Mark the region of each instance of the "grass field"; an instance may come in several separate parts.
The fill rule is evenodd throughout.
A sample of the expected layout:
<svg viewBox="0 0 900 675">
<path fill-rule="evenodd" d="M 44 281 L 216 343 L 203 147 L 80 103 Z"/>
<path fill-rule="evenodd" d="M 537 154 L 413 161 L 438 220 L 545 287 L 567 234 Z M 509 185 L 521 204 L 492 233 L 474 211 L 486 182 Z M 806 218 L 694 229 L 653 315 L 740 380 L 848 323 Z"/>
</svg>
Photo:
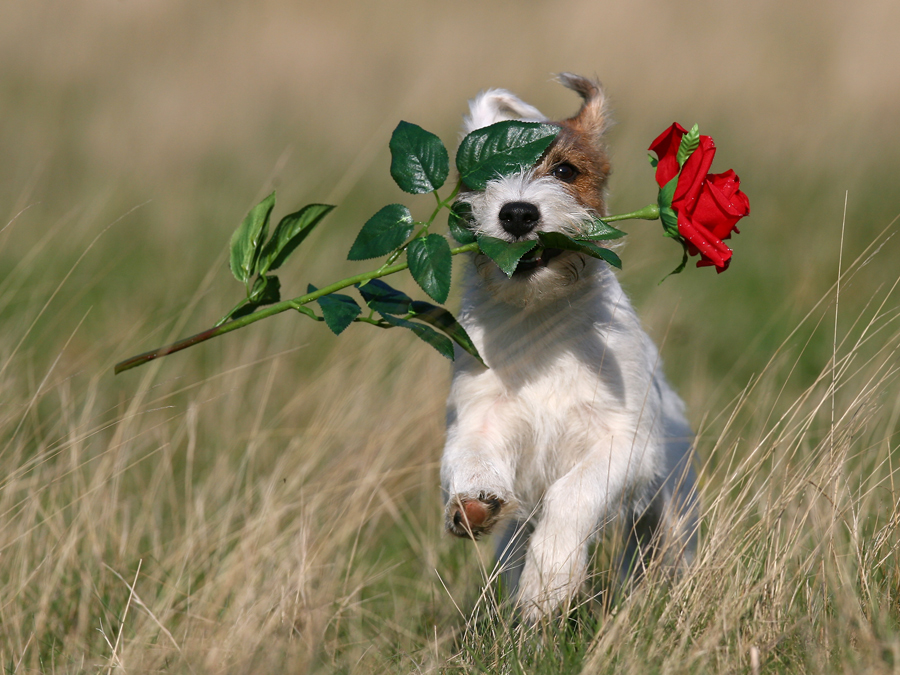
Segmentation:
<svg viewBox="0 0 900 675">
<path fill-rule="evenodd" d="M 8 673 L 174 672 L 179 673 L 900 673 L 900 299 L 900 222 L 900 76 L 895 3 L 873 0 L 862 5 L 704 2 L 570 3 L 456 3 L 452 9 L 398 0 L 376 3 L 204 2 L 33 1 L 0 8 L 0 578 L 0 666 Z M 478 545 L 443 537 L 438 470 L 449 369 L 446 361 L 410 336 L 355 325 L 340 339 L 301 317 L 282 315 L 114 378 L 115 361 L 211 326 L 241 295 L 225 264 L 228 237 L 251 205 L 277 186 L 277 217 L 309 201 L 340 205 L 281 275 L 287 296 L 368 267 L 341 261 L 360 223 L 384 204 L 406 199 L 389 179 L 387 140 L 400 118 L 420 124 L 453 145 L 466 99 L 488 85 L 509 87 L 553 116 L 571 113 L 577 101 L 548 78 L 560 69 L 601 75 L 614 102 L 612 209 L 628 211 L 654 199 L 645 147 L 673 119 L 714 136 L 720 149 L 714 171 L 735 168 L 752 203 L 729 271 L 692 270 L 658 285 L 680 254 L 651 224 L 631 224 L 622 277 L 696 428 L 703 516 L 701 552 L 695 569 L 672 584 L 654 572 L 625 598 L 598 597 L 569 620 L 523 630 L 480 589 L 491 563 L 490 541 Z M 614 540 L 596 551 L 596 586 L 604 589 Z"/>
</svg>

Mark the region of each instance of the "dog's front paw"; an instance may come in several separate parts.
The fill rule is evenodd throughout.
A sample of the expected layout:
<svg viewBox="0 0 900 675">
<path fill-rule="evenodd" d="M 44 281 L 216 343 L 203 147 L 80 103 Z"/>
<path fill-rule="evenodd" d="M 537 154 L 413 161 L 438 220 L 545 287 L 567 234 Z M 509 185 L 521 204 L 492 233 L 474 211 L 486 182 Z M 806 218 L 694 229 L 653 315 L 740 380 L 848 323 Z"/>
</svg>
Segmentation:
<svg viewBox="0 0 900 675">
<path fill-rule="evenodd" d="M 456 495 L 449 500 L 445 515 L 445 526 L 448 532 L 458 537 L 478 539 L 481 535 L 489 533 L 499 519 L 502 510 L 506 502 L 495 494 L 483 491 L 474 496 L 462 495 Z"/>
</svg>

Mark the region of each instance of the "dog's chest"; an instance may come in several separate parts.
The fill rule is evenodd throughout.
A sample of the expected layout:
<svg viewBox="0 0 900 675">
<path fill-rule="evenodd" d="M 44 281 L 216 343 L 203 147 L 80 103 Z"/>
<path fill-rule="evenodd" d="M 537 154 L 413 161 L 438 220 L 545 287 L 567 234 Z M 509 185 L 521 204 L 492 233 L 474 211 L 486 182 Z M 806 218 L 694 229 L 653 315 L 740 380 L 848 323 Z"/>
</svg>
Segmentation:
<svg viewBox="0 0 900 675">
<path fill-rule="evenodd" d="M 481 419 L 482 430 L 491 437 L 508 439 L 510 452 L 515 454 L 517 470 L 521 482 L 546 481 L 568 470 L 602 439 L 613 435 L 628 426 L 621 366 L 609 344 L 614 338 L 608 324 L 596 321 L 593 314 L 560 310 L 525 314 L 499 305 L 465 313 L 461 318 L 489 365 L 490 369 L 458 373 L 454 399 Z"/>
<path fill-rule="evenodd" d="M 617 324 L 604 310 L 601 303 L 582 302 L 574 306 L 568 302 L 559 302 L 538 311 L 525 311 L 500 303 L 473 303 L 461 314 L 460 319 L 490 368 L 477 376 L 488 384 L 492 394 L 516 401 L 539 415 L 556 418 L 586 404 L 615 402 L 620 408 L 624 406 L 621 350 L 622 333 Z"/>
</svg>

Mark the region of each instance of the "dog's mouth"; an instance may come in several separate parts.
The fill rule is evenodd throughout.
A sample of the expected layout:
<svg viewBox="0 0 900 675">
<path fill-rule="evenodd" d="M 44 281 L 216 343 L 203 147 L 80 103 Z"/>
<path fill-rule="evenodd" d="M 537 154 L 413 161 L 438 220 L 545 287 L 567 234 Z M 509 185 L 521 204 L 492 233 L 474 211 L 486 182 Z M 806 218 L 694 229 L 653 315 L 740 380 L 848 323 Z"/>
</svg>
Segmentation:
<svg viewBox="0 0 900 675">
<path fill-rule="evenodd" d="M 537 268 L 546 266 L 550 260 L 562 253 L 562 249 L 537 247 L 520 259 L 513 276 L 528 273 Z"/>
</svg>

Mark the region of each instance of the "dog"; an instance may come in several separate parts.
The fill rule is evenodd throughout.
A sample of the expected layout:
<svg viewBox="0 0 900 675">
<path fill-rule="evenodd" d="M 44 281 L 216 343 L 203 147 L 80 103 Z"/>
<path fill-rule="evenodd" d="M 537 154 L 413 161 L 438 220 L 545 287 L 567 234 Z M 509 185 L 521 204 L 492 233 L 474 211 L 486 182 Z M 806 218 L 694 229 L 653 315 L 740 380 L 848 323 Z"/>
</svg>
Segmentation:
<svg viewBox="0 0 900 675">
<path fill-rule="evenodd" d="M 573 607 L 588 576 L 590 543 L 619 518 L 626 536 L 619 572 L 623 581 L 641 575 L 654 554 L 676 570 L 690 564 L 696 551 L 697 503 L 691 453 L 693 437 L 682 402 L 661 374 L 659 355 L 608 264 L 577 252 L 538 248 L 522 260 L 510 278 L 482 253 L 470 254 L 459 318 L 489 368 L 458 349 L 447 407 L 447 431 L 440 478 L 446 499 L 445 528 L 458 537 L 477 538 L 505 522 L 497 547 L 497 568 L 504 588 L 524 619 L 531 623 Z M 463 191 L 458 199 L 469 204 L 475 233 L 510 241 L 536 238 L 539 231 L 562 232 L 574 237 L 591 217 L 607 215 L 606 199 L 609 164 L 603 136 L 609 123 L 604 90 L 593 80 L 564 72 L 557 80 L 583 98 L 577 115 L 558 122 L 559 134 L 535 166 L 516 174 L 491 180 L 483 191 Z M 464 121 L 465 133 L 505 120 L 549 122 L 538 110 L 504 89 L 491 89 L 476 96 Z"/>
</svg>

